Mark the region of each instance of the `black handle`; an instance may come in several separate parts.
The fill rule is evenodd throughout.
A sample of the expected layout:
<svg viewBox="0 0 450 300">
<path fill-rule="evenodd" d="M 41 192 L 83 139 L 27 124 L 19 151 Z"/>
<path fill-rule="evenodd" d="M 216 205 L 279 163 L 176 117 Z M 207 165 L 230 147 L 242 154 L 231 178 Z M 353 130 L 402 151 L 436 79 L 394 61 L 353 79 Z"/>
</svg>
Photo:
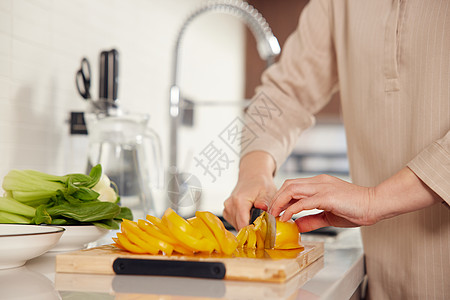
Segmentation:
<svg viewBox="0 0 450 300">
<path fill-rule="evenodd" d="M 113 264 L 114 273 L 122 275 L 144 275 L 167 276 L 190 277 L 199 278 L 220 279 L 224 278 L 226 271 L 225 265 L 220 262 L 185 261 L 169 260 L 133 259 L 129 258 L 117 258 Z"/>
<path fill-rule="evenodd" d="M 110 90 L 108 92 L 108 99 L 113 99 L 111 100 L 116 101 L 118 98 L 118 86 L 119 64 L 119 54 L 117 50 L 116 49 L 112 49 L 109 54 L 109 70 L 110 74 L 108 77 L 108 81 L 109 79 L 108 85 Z"/>
<path fill-rule="evenodd" d="M 100 54 L 100 74 L 99 95 L 99 99 L 105 99 L 107 98 L 108 80 L 108 51 L 102 51 Z"/>
<path fill-rule="evenodd" d="M 256 219 L 258 217 L 264 212 L 262 209 L 257 209 L 259 208 L 252 207 L 251 211 L 250 212 L 250 220 L 249 224 L 252 224 Z"/>
</svg>

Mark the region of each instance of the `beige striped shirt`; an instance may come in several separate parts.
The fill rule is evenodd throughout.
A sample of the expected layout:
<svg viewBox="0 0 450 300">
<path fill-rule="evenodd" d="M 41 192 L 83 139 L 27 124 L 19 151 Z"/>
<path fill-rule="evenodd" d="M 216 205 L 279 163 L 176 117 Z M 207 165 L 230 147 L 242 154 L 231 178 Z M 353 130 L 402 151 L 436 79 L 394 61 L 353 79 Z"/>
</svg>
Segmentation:
<svg viewBox="0 0 450 300">
<path fill-rule="evenodd" d="M 298 27 L 285 44 L 280 61 L 265 72 L 253 102 L 263 101 L 273 104 L 275 113 L 262 121 L 249 113 L 252 107 L 247 110 L 246 121 L 249 128 L 246 132 L 256 138 L 243 149 L 242 155 L 255 150 L 262 150 L 271 154 L 279 167 L 292 150 L 301 132 L 314 124 L 314 114 L 324 106 L 336 90 L 340 92 L 344 123 L 346 129 L 351 178 L 354 183 L 363 186 L 374 186 L 407 166 L 441 198 L 442 202 L 426 209 L 392 218 L 362 229 L 370 296 L 374 299 L 450 299 L 450 162 L 450 0 L 312 0 L 301 15 Z"/>
</svg>

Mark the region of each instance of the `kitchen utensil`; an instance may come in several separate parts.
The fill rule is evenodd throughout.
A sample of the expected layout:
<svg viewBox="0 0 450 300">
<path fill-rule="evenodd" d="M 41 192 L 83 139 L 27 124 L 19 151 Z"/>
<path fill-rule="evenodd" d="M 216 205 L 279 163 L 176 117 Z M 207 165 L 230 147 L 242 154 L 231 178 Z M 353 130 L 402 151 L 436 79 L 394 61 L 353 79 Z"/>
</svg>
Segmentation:
<svg viewBox="0 0 450 300">
<path fill-rule="evenodd" d="M 145 275 L 168 276 L 203 278 L 216 279 L 223 279 L 225 275 L 225 265 L 220 262 L 185 261 L 141 259 L 133 258 L 119 258 L 114 261 L 113 266 L 114 272 L 119 275 Z"/>
<path fill-rule="evenodd" d="M 0 269 L 14 268 L 24 265 L 26 261 L 41 255 L 45 253 L 56 244 L 64 232 L 64 228 L 59 227 L 35 225 L 15 224 L 0 224 Z"/>
<path fill-rule="evenodd" d="M 100 63 L 99 90 L 99 99 L 106 99 L 107 89 L 107 84 L 108 68 L 107 70 L 108 64 L 108 51 L 102 51 L 100 54 Z"/>
<path fill-rule="evenodd" d="M 91 70 L 89 61 L 84 57 L 81 62 L 80 69 L 77 71 L 76 76 L 76 86 L 79 93 L 85 100 L 87 100 L 91 98 L 90 90 L 91 82 Z"/>
<path fill-rule="evenodd" d="M 100 77 L 99 94 L 99 98 L 114 102 L 118 99 L 118 58 L 119 54 L 116 48 L 108 51 L 102 51 L 100 55 Z"/>
<path fill-rule="evenodd" d="M 82 292 L 84 296 L 88 292 L 102 293 L 109 296 L 113 295 L 123 297 L 134 297 L 133 299 L 163 298 L 176 299 L 236 299 L 243 300 L 266 299 L 298 299 L 299 292 L 303 285 L 324 268 L 324 259 L 321 257 L 287 281 L 281 283 L 251 282 L 232 280 L 199 280 L 195 278 L 160 276 L 124 276 L 66 273 L 55 273 L 54 285 L 57 291 L 71 291 L 75 293 Z"/>
<path fill-rule="evenodd" d="M 119 54 L 117 50 L 115 49 L 111 49 L 108 55 L 108 89 L 107 98 L 112 99 L 114 103 L 118 98 L 118 70 L 119 65 L 118 64 L 118 59 Z"/>
<path fill-rule="evenodd" d="M 322 242 L 303 242 L 304 249 L 290 250 L 262 250 L 250 249 L 246 250 L 247 257 L 229 256 L 223 256 L 218 254 L 204 255 L 203 254 L 190 256 L 174 255 L 168 256 L 158 255 L 135 254 L 121 250 L 111 245 L 107 245 L 73 252 L 60 254 L 56 256 L 56 272 L 65 273 L 106 274 L 112 275 L 115 274 L 113 267 L 114 261 L 118 258 L 162 260 L 172 260 L 175 264 L 188 261 L 199 262 L 219 262 L 224 264 L 226 270 L 224 280 L 244 280 L 270 282 L 283 282 L 291 278 L 324 255 L 324 247 Z M 259 257 L 261 258 L 252 258 L 252 256 Z"/>
<path fill-rule="evenodd" d="M 158 134 L 148 126 L 149 116 L 145 114 L 132 114 L 101 116 L 94 114 L 85 114 L 89 135 L 88 170 L 97 164 L 101 164 L 104 172 L 117 186 L 121 205 L 128 207 L 132 210 L 135 218 L 145 218 L 146 213 L 154 215 L 154 193 L 163 186 L 163 171 L 161 155 L 161 144 Z"/>
<path fill-rule="evenodd" d="M 275 246 L 276 234 L 276 220 L 274 216 L 260 209 L 253 207 L 252 208 L 250 212 L 250 224 L 252 224 L 258 216 L 259 217 L 263 212 L 264 214 L 263 219 L 266 221 L 267 225 L 267 230 L 265 238 L 265 248 L 267 249 L 271 249 Z"/>
</svg>

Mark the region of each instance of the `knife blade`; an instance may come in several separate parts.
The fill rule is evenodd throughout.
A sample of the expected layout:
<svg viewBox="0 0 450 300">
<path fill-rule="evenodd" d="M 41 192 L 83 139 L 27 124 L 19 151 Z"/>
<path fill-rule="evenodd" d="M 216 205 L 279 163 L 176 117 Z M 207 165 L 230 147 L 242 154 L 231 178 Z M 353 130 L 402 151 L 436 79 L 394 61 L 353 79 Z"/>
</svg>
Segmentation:
<svg viewBox="0 0 450 300">
<path fill-rule="evenodd" d="M 263 219 L 266 221 L 267 227 L 266 235 L 264 240 L 265 242 L 265 249 L 270 249 L 274 248 L 275 244 L 276 236 L 276 220 L 274 216 L 260 209 L 254 207 L 251 209 L 250 216 L 250 225 L 254 222 L 256 218 L 263 214 Z"/>
</svg>

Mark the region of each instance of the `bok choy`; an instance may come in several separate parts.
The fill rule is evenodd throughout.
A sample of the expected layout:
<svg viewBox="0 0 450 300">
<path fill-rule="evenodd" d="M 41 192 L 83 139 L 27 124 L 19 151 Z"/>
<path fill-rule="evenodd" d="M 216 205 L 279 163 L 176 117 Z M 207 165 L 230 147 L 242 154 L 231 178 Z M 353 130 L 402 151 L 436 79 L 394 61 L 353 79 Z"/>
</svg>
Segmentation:
<svg viewBox="0 0 450 300">
<path fill-rule="evenodd" d="M 62 176 L 56 176 L 33 170 L 12 170 L 4 177 L 2 186 L 5 192 L 4 196 L 0 198 L 0 223 L 50 224 L 67 225 L 74 225 L 91 224 L 110 229 L 119 229 L 119 223 L 123 218 L 132 219 L 131 209 L 117 205 L 120 198 L 112 187 L 109 179 L 102 171 L 101 164 L 92 168 L 89 175 L 81 174 L 70 174 Z"/>
</svg>

